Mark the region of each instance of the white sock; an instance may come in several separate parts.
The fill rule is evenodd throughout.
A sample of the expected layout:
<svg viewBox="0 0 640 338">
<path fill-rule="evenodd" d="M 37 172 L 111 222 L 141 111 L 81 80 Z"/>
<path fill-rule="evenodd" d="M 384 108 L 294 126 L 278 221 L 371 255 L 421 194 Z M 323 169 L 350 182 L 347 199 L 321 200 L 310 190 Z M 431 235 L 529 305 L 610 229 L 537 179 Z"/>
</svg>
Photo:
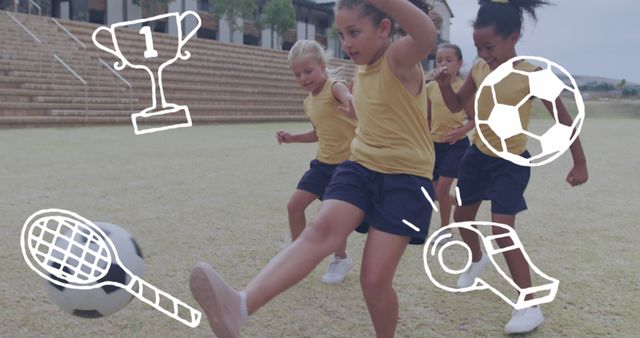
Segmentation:
<svg viewBox="0 0 640 338">
<path fill-rule="evenodd" d="M 241 318 L 243 324 L 249 320 L 249 316 L 247 307 L 246 302 L 246 292 L 243 290 L 239 292 L 240 296 L 240 306 Z"/>
</svg>

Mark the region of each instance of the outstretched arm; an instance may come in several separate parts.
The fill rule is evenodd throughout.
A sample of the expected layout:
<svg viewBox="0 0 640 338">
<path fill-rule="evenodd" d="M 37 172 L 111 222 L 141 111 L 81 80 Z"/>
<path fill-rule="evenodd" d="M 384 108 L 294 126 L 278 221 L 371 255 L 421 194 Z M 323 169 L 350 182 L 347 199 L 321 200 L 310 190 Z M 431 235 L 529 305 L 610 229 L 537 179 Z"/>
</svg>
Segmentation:
<svg viewBox="0 0 640 338">
<path fill-rule="evenodd" d="M 276 138 L 279 144 L 286 143 L 310 143 L 317 142 L 318 139 L 315 128 L 305 133 L 295 134 L 291 134 L 285 131 L 277 131 Z"/>
</svg>

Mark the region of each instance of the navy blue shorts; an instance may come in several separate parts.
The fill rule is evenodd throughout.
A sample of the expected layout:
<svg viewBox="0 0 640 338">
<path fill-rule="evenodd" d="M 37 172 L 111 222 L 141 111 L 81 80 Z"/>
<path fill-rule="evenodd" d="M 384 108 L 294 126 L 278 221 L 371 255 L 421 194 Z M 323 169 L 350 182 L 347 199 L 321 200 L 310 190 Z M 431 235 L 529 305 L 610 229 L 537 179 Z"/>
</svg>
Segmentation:
<svg viewBox="0 0 640 338">
<path fill-rule="evenodd" d="M 434 142 L 435 156 L 435 162 L 433 176 L 433 181 L 437 181 L 440 176 L 455 178 L 459 177 L 458 176 L 461 160 L 470 144 L 469 139 L 465 137 L 453 144 L 445 143 L 440 143 Z"/>
<path fill-rule="evenodd" d="M 529 181 L 531 168 L 527 166 L 520 166 L 502 158 L 489 156 L 482 152 L 473 144 L 467 151 L 462 159 L 457 185 L 460 191 L 461 205 L 468 205 L 484 200 L 491 200 L 491 213 L 513 215 L 527 209 L 524 193 Z M 529 152 L 525 151 L 521 156 L 525 158 L 530 158 Z"/>
<path fill-rule="evenodd" d="M 428 178 L 406 174 L 386 174 L 373 171 L 354 161 L 344 161 L 337 169 L 324 195 L 325 200 L 332 199 L 344 201 L 357 207 L 365 212 L 365 221 L 355 230 L 361 233 L 367 233 L 370 226 L 383 232 L 401 236 L 410 237 L 410 244 L 424 244 L 427 237 L 432 211 L 431 205 L 421 191 L 421 186 L 426 189 L 432 200 L 435 200 L 435 194 L 432 183 Z M 403 218 L 420 229 L 417 231 L 403 223 Z"/>
<path fill-rule="evenodd" d="M 338 166 L 337 164 L 326 164 L 315 159 L 310 162 L 310 168 L 302 177 L 297 185 L 297 189 L 311 193 L 318 196 L 320 200 L 323 200 L 323 196 L 326 188 L 328 186 L 335 171 Z"/>
</svg>

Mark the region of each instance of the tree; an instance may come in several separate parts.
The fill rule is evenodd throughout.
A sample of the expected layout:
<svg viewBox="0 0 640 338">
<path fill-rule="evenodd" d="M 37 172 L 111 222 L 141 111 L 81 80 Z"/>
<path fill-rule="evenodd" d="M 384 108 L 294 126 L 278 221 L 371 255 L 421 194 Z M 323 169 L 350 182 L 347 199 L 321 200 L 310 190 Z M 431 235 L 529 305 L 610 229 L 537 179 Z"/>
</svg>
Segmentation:
<svg viewBox="0 0 640 338">
<path fill-rule="evenodd" d="M 616 86 L 620 89 L 623 90 L 626 84 L 626 79 L 622 79 Z"/>
<path fill-rule="evenodd" d="M 266 27 L 270 28 L 272 32 L 276 32 L 279 38 L 288 30 L 295 27 L 295 11 L 291 0 L 271 0 L 265 7 L 257 23 L 258 27 L 262 29 Z M 271 48 L 273 48 L 273 36 L 271 36 Z"/>
<path fill-rule="evenodd" d="M 236 18 L 241 17 L 247 17 L 252 15 L 255 11 L 257 7 L 257 4 L 255 0 L 215 0 L 210 8 L 210 12 L 214 15 L 219 22 L 221 18 L 225 18 L 229 23 L 229 27 L 231 35 L 231 42 L 233 42 L 233 37 L 234 33 L 241 28 L 236 22 Z"/>
<path fill-rule="evenodd" d="M 174 0 L 132 0 L 132 3 L 141 7 L 143 11 L 143 16 L 145 13 L 148 17 L 165 13 L 168 3 Z"/>
<path fill-rule="evenodd" d="M 166 13 L 167 9 L 168 3 L 174 0 L 132 0 L 132 3 L 141 7 L 143 16 L 150 17 L 157 15 Z M 155 31 L 158 26 L 166 24 L 159 22 L 150 22 L 151 29 Z"/>
</svg>

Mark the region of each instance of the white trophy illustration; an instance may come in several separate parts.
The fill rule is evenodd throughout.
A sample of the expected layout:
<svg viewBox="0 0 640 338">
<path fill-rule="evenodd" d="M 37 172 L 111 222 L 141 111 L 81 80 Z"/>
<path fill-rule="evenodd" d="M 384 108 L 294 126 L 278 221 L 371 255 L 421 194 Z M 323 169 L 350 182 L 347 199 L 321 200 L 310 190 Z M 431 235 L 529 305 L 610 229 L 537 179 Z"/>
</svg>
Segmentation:
<svg viewBox="0 0 640 338">
<path fill-rule="evenodd" d="M 100 49 L 116 56 L 119 60 L 114 63 L 114 68 L 119 71 L 128 66 L 135 69 L 142 69 L 148 72 L 151 78 L 152 100 L 152 106 L 132 115 L 132 121 L 136 135 L 183 127 L 188 127 L 192 125 L 189 109 L 186 105 L 179 105 L 166 102 L 162 81 L 162 73 L 164 69 L 178 59 L 185 60 L 189 59 L 192 54 L 188 51 L 182 51 L 184 46 L 195 34 L 201 25 L 201 19 L 197 13 L 192 11 L 187 11 L 181 14 L 174 12 L 136 20 L 116 23 L 109 26 L 101 26 L 93 32 L 92 39 L 95 45 Z M 169 48 L 155 49 L 150 23 L 164 21 L 177 26 L 177 44 Z M 145 49 L 143 55 L 140 55 L 140 45 L 130 44 L 131 34 L 128 27 L 142 25 L 137 38 L 144 39 Z M 182 22 L 189 16 L 193 16 L 197 21 L 196 26 L 189 32 L 183 35 L 182 28 Z M 108 32 L 112 41 L 112 49 L 98 42 L 97 35 L 102 31 Z M 161 63 L 157 70 L 157 83 L 161 101 L 161 107 L 157 105 L 156 86 L 156 77 L 148 65 Z M 162 124 L 158 126 L 157 116 L 176 118 L 181 121 L 170 125 Z M 145 127 L 150 124 L 154 125 L 149 128 Z M 144 61 L 140 60 L 144 56 Z"/>
</svg>

